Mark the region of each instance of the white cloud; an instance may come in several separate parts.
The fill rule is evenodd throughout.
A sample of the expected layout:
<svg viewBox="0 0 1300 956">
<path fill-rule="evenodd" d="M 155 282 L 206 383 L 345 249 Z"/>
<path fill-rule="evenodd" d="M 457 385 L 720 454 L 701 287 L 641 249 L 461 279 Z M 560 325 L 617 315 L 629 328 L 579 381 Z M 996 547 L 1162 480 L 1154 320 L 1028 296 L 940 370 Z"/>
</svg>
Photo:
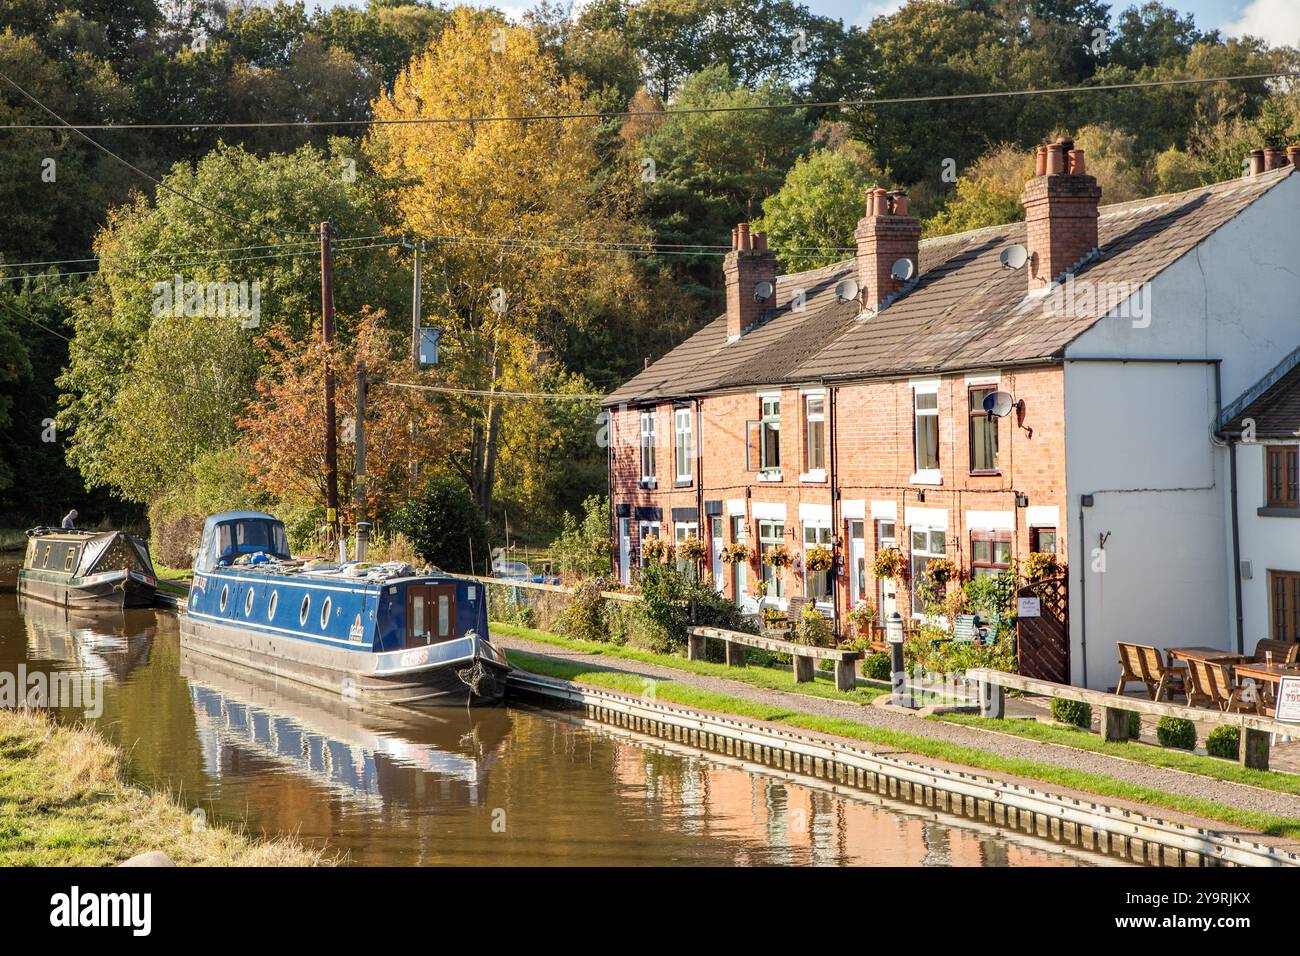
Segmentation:
<svg viewBox="0 0 1300 956">
<path fill-rule="evenodd" d="M 1293 0 L 1252 0 L 1240 16 L 1223 24 L 1221 28 L 1224 33 L 1239 37 L 1247 34 L 1262 38 L 1272 45 L 1300 46 L 1300 4 Z"/>
<path fill-rule="evenodd" d="M 906 0 L 868 0 L 860 14 L 850 25 L 856 25 L 864 29 L 868 27 L 873 19 L 879 16 L 892 14 L 901 8 Z"/>
</svg>

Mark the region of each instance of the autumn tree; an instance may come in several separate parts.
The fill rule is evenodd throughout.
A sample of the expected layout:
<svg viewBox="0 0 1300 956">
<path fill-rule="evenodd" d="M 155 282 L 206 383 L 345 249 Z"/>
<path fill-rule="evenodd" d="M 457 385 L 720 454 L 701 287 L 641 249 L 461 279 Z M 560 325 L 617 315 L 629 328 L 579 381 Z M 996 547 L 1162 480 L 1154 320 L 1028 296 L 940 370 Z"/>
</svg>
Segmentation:
<svg viewBox="0 0 1300 956">
<path fill-rule="evenodd" d="M 282 325 L 271 329 L 260 341 L 268 360 L 256 386 L 257 395 L 237 423 L 252 486 L 280 499 L 306 498 L 323 506 L 327 490 L 324 454 L 325 420 L 323 394 L 325 370 L 330 368 L 335 376 L 339 441 L 338 482 L 343 523 L 355 522 L 357 364 L 364 361 L 369 382 L 365 421 L 367 514 L 372 517 L 387 513 L 411 491 L 412 463 L 431 456 L 440 445 L 438 428 L 427 403 L 397 384 L 408 374 L 406 338 L 387 327 L 380 312 L 365 310 L 350 323 L 355 331 L 348 341 L 327 347 L 317 333 L 301 338 Z"/>
<path fill-rule="evenodd" d="M 442 328 L 441 366 L 432 377 L 440 386 L 462 389 L 436 400 L 447 421 L 450 464 L 469 486 L 485 514 L 492 504 L 503 449 L 533 444 L 534 434 L 522 431 L 510 442 L 507 434 L 528 419 L 529 402 L 494 399 L 498 391 L 534 391 L 570 376 L 553 359 L 591 313 L 574 307 L 586 290 L 628 270 L 625 258 L 593 244 L 643 239 L 632 222 L 625 185 L 602 172 L 596 120 L 578 117 L 563 121 L 461 121 L 376 126 L 365 145 L 376 171 L 395 184 L 390 196 L 405 229 L 430 241 L 424 269 L 424 324 Z M 508 26 L 496 15 L 460 8 L 440 38 L 399 77 L 392 92 L 373 103 L 381 121 L 587 112 L 583 81 L 565 77 L 531 31 Z"/>
</svg>

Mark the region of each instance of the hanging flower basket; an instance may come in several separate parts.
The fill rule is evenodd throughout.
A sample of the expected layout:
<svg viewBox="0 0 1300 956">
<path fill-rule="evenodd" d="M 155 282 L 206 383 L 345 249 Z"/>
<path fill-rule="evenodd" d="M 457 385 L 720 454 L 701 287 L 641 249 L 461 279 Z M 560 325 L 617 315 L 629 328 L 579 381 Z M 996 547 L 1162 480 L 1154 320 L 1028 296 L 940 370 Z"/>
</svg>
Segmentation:
<svg viewBox="0 0 1300 956">
<path fill-rule="evenodd" d="M 813 573 L 828 571 L 832 568 L 834 559 L 833 552 L 829 549 L 820 545 L 814 545 L 805 549 L 804 558 L 805 567 L 808 572 Z"/>
<path fill-rule="evenodd" d="M 943 585 L 957 577 L 957 569 L 955 563 L 948 558 L 932 558 L 927 561 L 926 568 L 926 575 L 928 579 L 939 585 Z"/>
<path fill-rule="evenodd" d="M 662 562 L 667 560 L 671 550 L 666 540 L 658 537 L 650 537 L 642 541 L 641 549 L 643 558 L 648 561 L 658 561 Z"/>
<path fill-rule="evenodd" d="M 896 579 L 902 576 L 905 565 L 904 557 L 899 549 L 894 547 L 886 547 L 877 551 L 873 561 L 873 574 L 875 578 L 883 580 Z"/>
<path fill-rule="evenodd" d="M 1023 572 L 1026 580 L 1033 582 L 1058 577 L 1063 572 L 1057 555 L 1050 553 L 1035 552 L 1030 554 L 1023 564 Z"/>
<path fill-rule="evenodd" d="M 777 545 L 764 552 L 763 557 L 763 562 L 771 567 L 779 569 L 792 567 L 793 561 L 793 556 L 788 548 L 784 545 Z"/>
<path fill-rule="evenodd" d="M 700 560 L 704 557 L 706 552 L 705 543 L 697 537 L 691 536 L 677 543 L 676 550 L 677 556 L 682 559 L 695 562 Z"/>
<path fill-rule="evenodd" d="M 724 547 L 721 552 L 722 560 L 727 564 L 731 565 L 742 564 L 748 561 L 750 557 L 750 552 L 746 545 L 742 544 L 736 543 Z"/>
</svg>

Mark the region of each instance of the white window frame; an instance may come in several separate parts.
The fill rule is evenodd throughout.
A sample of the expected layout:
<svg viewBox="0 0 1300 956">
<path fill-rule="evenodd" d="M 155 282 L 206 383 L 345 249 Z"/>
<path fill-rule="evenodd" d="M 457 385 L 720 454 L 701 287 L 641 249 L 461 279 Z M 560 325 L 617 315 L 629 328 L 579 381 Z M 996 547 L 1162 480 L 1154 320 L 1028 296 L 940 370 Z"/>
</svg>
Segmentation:
<svg viewBox="0 0 1300 956">
<path fill-rule="evenodd" d="M 688 408 L 679 408 L 674 410 L 674 441 L 676 479 L 677 483 L 689 483 L 693 481 L 694 473 L 693 463 L 694 455 L 692 420 L 692 410 Z"/>
<path fill-rule="evenodd" d="M 784 544 L 784 520 L 776 519 L 761 519 L 758 523 L 758 537 L 760 580 L 770 584 L 763 595 L 762 604 L 785 609 L 787 606 L 784 579 L 781 568 L 772 567 L 762 560 L 767 548 Z M 780 528 L 779 536 L 769 535 L 765 537 L 763 532 L 765 526 Z"/>
<path fill-rule="evenodd" d="M 760 423 L 759 446 L 760 462 L 759 481 L 780 481 L 782 477 L 780 455 L 781 397 L 779 393 L 759 394 L 760 404 Z M 767 461 L 767 437 L 769 430 L 775 434 L 775 449 L 776 461 L 770 465 Z M 776 410 L 774 414 L 768 413 L 769 404 L 773 404 Z"/>
<path fill-rule="evenodd" d="M 699 538 L 699 527 L 698 522 L 674 522 L 674 544 L 679 545 L 686 539 L 692 536 Z M 678 556 L 674 560 L 678 572 L 693 580 L 698 570 L 695 562 L 688 562 Z"/>
<path fill-rule="evenodd" d="M 942 485 L 941 423 L 939 419 L 939 380 L 928 380 L 911 382 L 913 396 L 912 415 L 914 454 L 914 472 L 910 479 L 911 484 Z M 922 417 L 935 417 L 935 446 L 936 468 L 921 468 L 919 455 L 921 446 L 920 421 Z M 922 409 L 918 407 L 918 400 L 920 395 L 935 395 L 935 409 Z"/>
<path fill-rule="evenodd" d="M 924 618 L 923 611 L 917 609 L 920 579 L 923 573 L 917 570 L 917 559 L 929 560 L 935 558 L 946 558 L 947 528 L 919 525 L 908 528 L 909 540 L 909 576 L 910 590 L 909 601 L 912 617 L 919 620 Z M 944 547 L 942 551 L 933 549 L 935 532 L 944 536 Z M 926 548 L 922 550 L 915 547 L 915 537 L 918 533 L 926 536 Z"/>
<path fill-rule="evenodd" d="M 812 482 L 823 482 L 827 480 L 826 462 L 827 448 L 826 399 L 824 391 L 803 393 L 805 460 L 805 471 L 800 475 L 801 481 Z M 810 454 L 813 444 L 811 439 L 813 423 L 820 424 L 821 440 L 821 454 L 822 460 L 820 466 L 814 467 Z M 815 402 L 820 405 L 820 409 L 814 413 L 811 406 Z"/>
<path fill-rule="evenodd" d="M 636 560 L 639 566 L 643 566 L 645 560 L 642 547 L 646 539 L 652 537 L 656 538 L 660 537 L 661 522 L 655 521 L 639 521 L 638 526 L 638 532 L 637 545 L 635 549 Z"/>
<path fill-rule="evenodd" d="M 824 575 L 826 586 L 826 597 L 815 602 L 819 608 L 829 609 L 831 607 L 834 584 L 831 571 L 812 573 L 806 569 L 806 554 L 810 546 L 819 544 L 833 551 L 833 538 L 831 526 L 828 521 L 812 520 L 803 522 L 803 546 L 805 558 L 804 575 L 804 597 L 812 599 L 811 582 L 816 575 Z"/>
<path fill-rule="evenodd" d="M 640 484 L 647 487 L 655 487 L 656 483 L 655 471 L 656 411 L 640 411 L 640 465 L 641 471 Z"/>
</svg>

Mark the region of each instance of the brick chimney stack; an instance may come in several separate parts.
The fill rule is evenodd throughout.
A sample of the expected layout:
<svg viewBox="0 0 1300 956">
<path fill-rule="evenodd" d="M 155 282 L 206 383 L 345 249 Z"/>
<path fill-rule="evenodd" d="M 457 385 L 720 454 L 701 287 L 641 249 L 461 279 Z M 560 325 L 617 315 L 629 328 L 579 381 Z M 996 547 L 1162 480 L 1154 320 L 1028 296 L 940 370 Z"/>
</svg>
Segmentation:
<svg viewBox="0 0 1300 956">
<path fill-rule="evenodd" d="M 761 232 L 751 233 L 749 223 L 741 223 L 732 231 L 732 249 L 724 258 L 723 266 L 726 294 L 727 318 L 727 338 L 729 342 L 739 338 L 761 319 L 765 311 L 776 307 L 774 292 L 763 300 L 755 289 L 761 283 L 770 283 L 774 289 L 776 281 L 776 257 L 767 247 L 766 234 Z"/>
<path fill-rule="evenodd" d="M 921 227 L 918 219 L 908 215 L 908 199 L 905 192 L 898 190 L 892 192 L 878 187 L 866 190 L 866 216 L 860 220 L 855 231 L 857 275 L 864 311 L 876 312 L 891 295 L 901 290 L 910 278 L 897 279 L 892 276 L 894 263 L 901 259 L 908 259 L 912 264 L 911 274 L 915 275 L 918 266 L 919 246 Z"/>
<path fill-rule="evenodd" d="M 1044 288 L 1098 246 L 1098 210 L 1102 191 L 1093 176 L 1086 174 L 1083 150 L 1076 150 L 1072 140 L 1062 138 L 1051 144 L 1038 147 L 1035 155 L 1036 175 L 1026 183 L 1022 197 L 1025 210 L 1028 287 L 1030 291 Z"/>
</svg>

